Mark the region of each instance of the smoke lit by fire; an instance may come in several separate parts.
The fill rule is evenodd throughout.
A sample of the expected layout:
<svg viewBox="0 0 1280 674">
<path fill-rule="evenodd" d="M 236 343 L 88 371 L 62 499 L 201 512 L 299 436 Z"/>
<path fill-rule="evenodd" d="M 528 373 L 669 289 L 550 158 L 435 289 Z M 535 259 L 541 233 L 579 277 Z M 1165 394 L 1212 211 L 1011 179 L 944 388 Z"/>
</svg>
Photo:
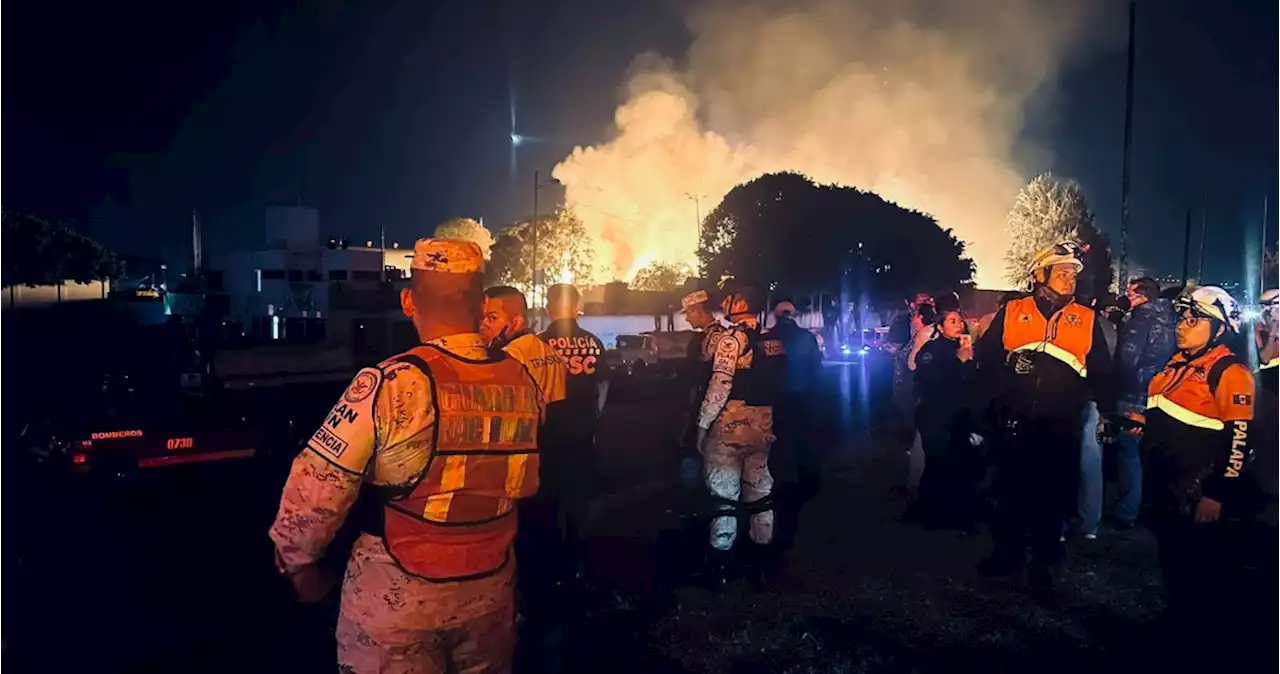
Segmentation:
<svg viewBox="0 0 1280 674">
<path fill-rule="evenodd" d="M 566 200 L 595 236 L 601 277 L 627 279 L 651 260 L 694 262 L 698 213 L 705 217 L 733 186 L 770 171 L 797 170 L 822 183 L 840 183 L 874 191 L 904 206 L 930 213 L 968 242 L 978 266 L 978 282 L 999 284 L 1004 217 L 1028 174 L 1043 168 L 1045 157 L 1016 146 L 1026 106 L 1052 76 L 1087 15 L 1082 1 L 992 0 L 853 2 L 842 0 L 769 1 L 719 3 L 693 12 L 688 21 L 695 38 L 681 66 L 650 54 L 638 58 L 615 116 L 616 135 L 603 145 L 577 148 L 553 170 L 566 188 Z"/>
</svg>

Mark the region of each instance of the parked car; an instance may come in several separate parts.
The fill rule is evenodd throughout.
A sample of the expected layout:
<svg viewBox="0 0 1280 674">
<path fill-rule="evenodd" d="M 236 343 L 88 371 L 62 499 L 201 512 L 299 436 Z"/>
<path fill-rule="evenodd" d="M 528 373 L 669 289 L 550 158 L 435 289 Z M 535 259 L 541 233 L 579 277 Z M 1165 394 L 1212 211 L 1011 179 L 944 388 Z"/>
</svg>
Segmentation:
<svg viewBox="0 0 1280 674">
<path fill-rule="evenodd" d="M 605 359 L 611 373 L 625 375 L 674 376 L 687 356 L 689 345 L 692 340 L 700 337 L 701 333 L 695 331 L 688 330 L 673 332 L 652 332 L 635 335 L 617 335 L 616 348 L 606 352 Z"/>
</svg>

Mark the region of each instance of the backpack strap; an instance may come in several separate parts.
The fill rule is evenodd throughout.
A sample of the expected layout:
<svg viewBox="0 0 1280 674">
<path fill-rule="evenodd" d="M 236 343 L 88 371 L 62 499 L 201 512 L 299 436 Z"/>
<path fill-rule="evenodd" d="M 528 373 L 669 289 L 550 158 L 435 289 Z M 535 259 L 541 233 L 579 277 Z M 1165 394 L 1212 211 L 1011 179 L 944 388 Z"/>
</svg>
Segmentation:
<svg viewBox="0 0 1280 674">
<path fill-rule="evenodd" d="M 1236 364 L 1244 365 L 1245 364 L 1232 353 L 1219 359 L 1212 365 L 1207 374 L 1207 382 L 1211 392 L 1216 394 L 1216 388 L 1222 376 L 1229 367 Z"/>
</svg>

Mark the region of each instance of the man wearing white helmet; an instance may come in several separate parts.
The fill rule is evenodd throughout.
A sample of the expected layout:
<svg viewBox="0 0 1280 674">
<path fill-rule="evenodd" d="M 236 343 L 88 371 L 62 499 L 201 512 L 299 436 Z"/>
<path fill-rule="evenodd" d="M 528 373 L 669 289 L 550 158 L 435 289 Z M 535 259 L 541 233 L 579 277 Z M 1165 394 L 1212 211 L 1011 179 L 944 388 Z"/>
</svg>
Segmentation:
<svg viewBox="0 0 1280 674">
<path fill-rule="evenodd" d="M 1103 416 L 1114 411 L 1114 396 L 1111 385 L 1111 357 L 1096 313 L 1074 301 L 1077 277 L 1083 269 L 1080 247 L 1070 242 L 1048 247 L 1036 255 L 1028 271 L 1034 289 L 1029 296 L 1011 301 L 999 310 L 976 347 L 982 386 L 988 395 L 996 434 L 996 450 L 998 506 L 993 530 L 994 554 L 979 567 L 984 575 L 1008 575 L 1020 571 L 1031 552 L 1030 583 L 1041 587 L 1053 583 L 1053 569 L 1063 559 L 1062 527 L 1075 508 L 1086 403 L 1096 401 Z"/>
<path fill-rule="evenodd" d="M 1180 297 L 1174 305 L 1180 316 L 1177 328 L 1177 353 L 1150 383 L 1145 418 L 1134 414 L 1134 420 L 1142 423 L 1142 450 L 1147 459 L 1153 517 L 1164 579 L 1175 624 L 1188 630 L 1183 636 L 1197 636 L 1203 621 L 1231 617 L 1245 595 L 1241 576 L 1242 556 L 1238 525 L 1224 522 L 1237 519 L 1249 509 L 1251 486 L 1246 476 L 1253 449 L 1254 379 L 1246 366 L 1225 342 L 1241 330 L 1237 302 L 1221 288 L 1206 285 Z"/>
</svg>

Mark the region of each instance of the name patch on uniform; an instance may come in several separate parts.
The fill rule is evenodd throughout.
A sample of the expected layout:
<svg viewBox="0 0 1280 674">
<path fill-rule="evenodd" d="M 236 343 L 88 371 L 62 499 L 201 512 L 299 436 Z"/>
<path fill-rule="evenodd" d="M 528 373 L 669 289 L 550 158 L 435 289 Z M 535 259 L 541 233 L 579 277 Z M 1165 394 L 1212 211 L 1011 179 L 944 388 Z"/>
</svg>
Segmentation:
<svg viewBox="0 0 1280 674">
<path fill-rule="evenodd" d="M 362 371 L 357 375 L 348 388 L 343 397 L 348 403 L 355 404 L 367 399 L 375 390 L 378 382 L 377 377 L 372 372 Z"/>
<path fill-rule="evenodd" d="M 1242 393 L 1233 394 L 1232 402 L 1236 405 L 1252 405 L 1252 398 L 1251 394 Z"/>
<path fill-rule="evenodd" d="M 335 429 L 344 423 L 352 423 L 359 417 L 359 413 L 354 409 L 349 407 L 347 403 L 341 403 L 332 411 L 326 422 L 329 426 Z"/>
<path fill-rule="evenodd" d="M 336 457 L 340 457 L 346 450 L 348 446 L 347 442 L 329 432 L 323 428 L 319 428 L 312 438 L 312 441 Z"/>
<path fill-rule="evenodd" d="M 499 384 L 443 384 L 439 387 L 437 403 L 440 411 L 439 430 L 439 443 L 443 447 L 489 444 L 529 443 L 535 441 L 539 412 L 536 388 Z"/>
</svg>

